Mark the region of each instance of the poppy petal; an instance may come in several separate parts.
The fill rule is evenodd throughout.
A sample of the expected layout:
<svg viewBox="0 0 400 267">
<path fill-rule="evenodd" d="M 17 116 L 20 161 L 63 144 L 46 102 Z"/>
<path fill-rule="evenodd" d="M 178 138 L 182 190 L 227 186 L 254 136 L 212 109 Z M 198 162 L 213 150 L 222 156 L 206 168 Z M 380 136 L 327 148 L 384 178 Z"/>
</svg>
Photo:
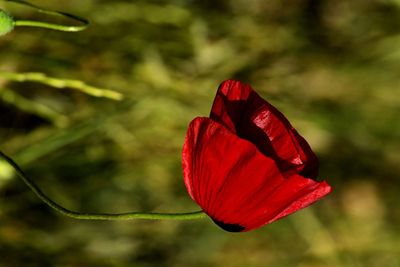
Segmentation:
<svg viewBox="0 0 400 267">
<path fill-rule="evenodd" d="M 184 181 L 189 194 L 218 225 L 229 231 L 247 231 L 278 219 L 302 208 L 321 198 L 324 194 L 314 192 L 322 183 L 296 176 L 288 179 L 283 176 L 272 158 L 266 156 L 258 150 L 256 146 L 250 142 L 237 136 L 229 129 L 209 118 L 195 118 L 190 125 L 184 142 L 182 161 L 183 165 Z"/>
<path fill-rule="evenodd" d="M 278 166 L 286 178 L 294 173 L 300 173 L 305 176 L 315 179 L 318 174 L 318 160 L 305 140 L 297 132 L 281 112 L 259 96 L 250 86 L 234 80 L 229 80 L 222 83 L 219 88 L 216 95 L 211 112 L 210 118 L 222 124 L 232 132 L 256 145 L 259 150 L 266 155 L 275 159 Z"/>
<path fill-rule="evenodd" d="M 325 181 L 317 182 L 312 179 L 305 178 L 298 175 L 294 175 L 281 184 L 269 197 L 264 200 L 265 204 L 260 206 L 260 208 L 248 216 L 249 225 L 247 225 L 247 229 L 254 229 L 273 222 L 291 214 L 312 204 L 330 193 L 332 189 Z"/>
</svg>

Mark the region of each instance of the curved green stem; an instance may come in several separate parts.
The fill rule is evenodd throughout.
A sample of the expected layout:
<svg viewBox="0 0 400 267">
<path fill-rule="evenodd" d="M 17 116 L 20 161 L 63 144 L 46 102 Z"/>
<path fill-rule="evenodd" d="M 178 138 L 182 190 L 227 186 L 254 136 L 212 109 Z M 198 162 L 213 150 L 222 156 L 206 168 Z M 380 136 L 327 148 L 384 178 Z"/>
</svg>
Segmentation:
<svg viewBox="0 0 400 267">
<path fill-rule="evenodd" d="M 160 219 L 181 220 L 185 220 L 198 219 L 206 217 L 206 214 L 202 211 L 183 213 L 154 213 L 134 212 L 114 214 L 102 213 L 82 213 L 74 211 L 69 210 L 63 207 L 56 203 L 44 194 L 25 174 L 19 166 L 9 157 L 0 151 L 0 156 L 8 162 L 14 169 L 18 175 L 29 188 L 45 203 L 54 210 L 64 215 L 75 219 L 92 220 L 120 220 L 143 219 L 150 219 L 155 220 Z"/>
<path fill-rule="evenodd" d="M 71 14 L 59 11 L 46 10 L 39 7 L 28 2 L 20 0 L 7 0 L 5 1 L 24 5 L 36 9 L 38 12 L 54 16 L 60 16 L 68 18 L 77 21 L 82 25 L 67 25 L 57 24 L 46 22 L 26 20 L 15 20 L 14 25 L 17 26 L 24 26 L 37 27 L 51 29 L 60 31 L 73 32 L 81 31 L 87 28 L 90 22 L 84 18 L 79 17 Z"/>
<path fill-rule="evenodd" d="M 16 26 L 24 26 L 35 27 L 51 29 L 60 31 L 71 32 L 76 32 L 84 30 L 87 26 L 88 25 L 78 26 L 71 26 L 56 24 L 54 24 L 46 22 L 35 21 L 27 20 L 16 20 L 14 24 Z"/>
</svg>

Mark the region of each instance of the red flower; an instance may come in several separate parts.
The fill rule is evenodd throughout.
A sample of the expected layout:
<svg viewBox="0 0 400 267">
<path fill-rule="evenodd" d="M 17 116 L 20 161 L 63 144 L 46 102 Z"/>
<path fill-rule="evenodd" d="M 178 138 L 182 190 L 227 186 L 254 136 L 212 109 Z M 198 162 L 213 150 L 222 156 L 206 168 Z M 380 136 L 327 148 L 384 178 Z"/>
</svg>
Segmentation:
<svg viewBox="0 0 400 267">
<path fill-rule="evenodd" d="M 325 181 L 319 182 L 315 180 L 318 173 L 318 161 L 307 142 L 296 131 L 282 113 L 263 99 L 249 86 L 238 81 L 228 80 L 221 84 L 216 95 L 211 112 L 210 118 L 198 117 L 191 122 L 184 142 L 182 160 L 185 185 L 192 199 L 223 229 L 234 232 L 251 230 L 272 222 L 308 206 L 329 193 L 332 189 Z"/>
</svg>

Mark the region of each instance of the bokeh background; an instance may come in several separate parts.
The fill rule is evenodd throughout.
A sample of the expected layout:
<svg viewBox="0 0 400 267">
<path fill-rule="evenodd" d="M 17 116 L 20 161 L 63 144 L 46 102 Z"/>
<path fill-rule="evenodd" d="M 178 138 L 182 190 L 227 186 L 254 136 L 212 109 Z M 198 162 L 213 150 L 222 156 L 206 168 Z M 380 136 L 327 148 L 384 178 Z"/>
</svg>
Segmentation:
<svg viewBox="0 0 400 267">
<path fill-rule="evenodd" d="M 264 0 L 147 0 L 125 1 L 85 0 L 55 1 L 45 0 L 32 2 L 45 7 L 74 13 L 88 18 L 92 24 L 87 30 L 79 33 L 67 33 L 31 28 L 19 28 L 0 38 L 0 149 L 16 160 L 30 177 L 54 200 L 71 209 L 86 212 L 125 212 L 129 211 L 184 212 L 200 209 L 187 195 L 182 179 L 180 156 L 187 125 L 195 116 L 207 116 L 219 82 L 233 77 L 251 84 L 262 96 L 282 111 L 309 142 L 321 160 L 320 176 L 334 187 L 333 193 L 313 206 L 258 230 L 239 234 L 224 232 L 208 219 L 180 222 L 166 221 L 91 222 L 71 219 L 55 213 L 46 206 L 18 179 L 4 162 L 0 162 L 0 266 L 147 266 L 313 267 L 328 266 L 375 267 L 400 267 L 400 212 L 399 205 L 400 141 L 400 0 L 302 0 L 298 1 Z M 92 86 L 114 90 L 124 95 L 124 101 L 95 96 L 70 87 L 82 85 L 55 82 L 51 85 L 27 80 L 9 73 L 39 72 L 55 78 L 80 80 Z M 55 20 L 2 0 L 0 6 L 19 18 Z"/>
</svg>

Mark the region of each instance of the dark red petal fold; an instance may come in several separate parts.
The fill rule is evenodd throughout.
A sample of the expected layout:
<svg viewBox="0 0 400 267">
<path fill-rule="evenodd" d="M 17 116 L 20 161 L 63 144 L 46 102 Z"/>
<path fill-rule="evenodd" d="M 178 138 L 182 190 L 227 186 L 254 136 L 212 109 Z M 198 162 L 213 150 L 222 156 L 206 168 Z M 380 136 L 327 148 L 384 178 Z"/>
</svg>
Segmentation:
<svg viewBox="0 0 400 267">
<path fill-rule="evenodd" d="M 238 81 L 228 80 L 221 84 L 216 95 L 211 111 L 210 118 L 222 124 L 235 134 L 242 138 L 247 140 L 254 144 L 264 155 L 273 158 L 284 176 L 287 177 L 295 173 L 314 179 L 318 176 L 318 161 L 307 142 L 297 132 L 281 112 L 259 96 L 251 87 Z"/>
<path fill-rule="evenodd" d="M 247 231 L 274 221 L 309 205 L 321 198 L 330 192 L 331 188 L 327 183 L 314 181 L 296 174 L 289 177 L 282 176 L 280 169 L 273 158 L 259 151 L 258 146 L 252 142 L 238 137 L 232 129 L 224 123 L 223 125 L 209 118 L 195 118 L 190 125 L 184 142 L 182 161 L 183 165 L 184 181 L 189 194 L 218 225 L 229 231 Z"/>
</svg>

